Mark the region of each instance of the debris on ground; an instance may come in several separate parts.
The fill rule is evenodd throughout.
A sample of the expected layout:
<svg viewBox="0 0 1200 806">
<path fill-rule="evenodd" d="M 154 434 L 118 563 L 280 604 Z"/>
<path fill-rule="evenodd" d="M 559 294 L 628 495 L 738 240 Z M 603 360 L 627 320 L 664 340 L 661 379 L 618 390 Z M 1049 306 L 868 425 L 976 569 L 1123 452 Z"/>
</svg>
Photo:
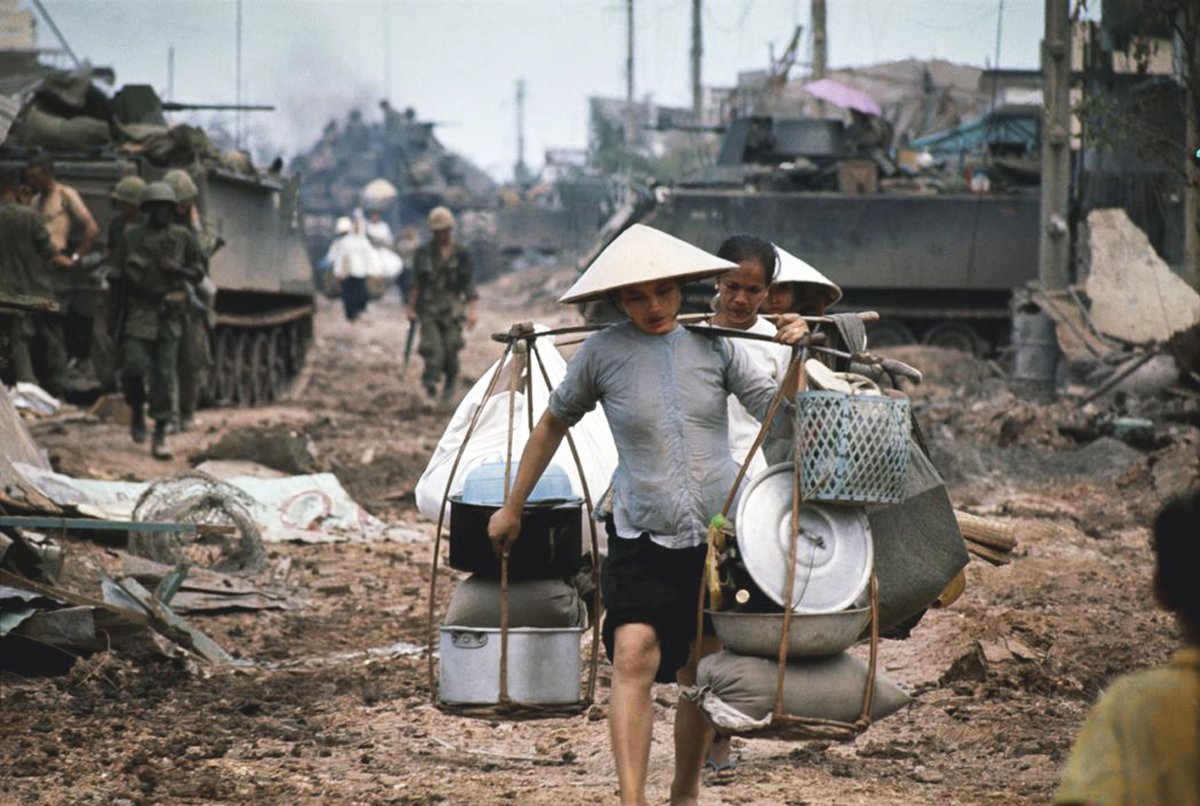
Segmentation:
<svg viewBox="0 0 1200 806">
<path fill-rule="evenodd" d="M 1107 335 L 1135 345 L 1163 344 L 1178 332 L 1189 329 L 1200 321 L 1200 294 L 1171 269 L 1157 253 L 1144 232 L 1133 223 L 1122 208 L 1094 209 L 1087 216 L 1086 292 L 1091 301 L 1090 316 L 1097 329 Z"/>
<path fill-rule="evenodd" d="M 289 475 L 311 474 L 317 467 L 317 453 L 315 444 L 308 436 L 301 432 L 281 426 L 267 429 L 247 428 L 227 432 L 197 458 L 201 460 L 227 460 L 250 461 Z"/>
<path fill-rule="evenodd" d="M 19 411 L 31 417 L 44 417 L 51 416 L 59 412 L 62 407 L 62 402 L 36 384 L 27 382 L 18 382 L 13 388 L 11 394 L 13 406 Z"/>
</svg>

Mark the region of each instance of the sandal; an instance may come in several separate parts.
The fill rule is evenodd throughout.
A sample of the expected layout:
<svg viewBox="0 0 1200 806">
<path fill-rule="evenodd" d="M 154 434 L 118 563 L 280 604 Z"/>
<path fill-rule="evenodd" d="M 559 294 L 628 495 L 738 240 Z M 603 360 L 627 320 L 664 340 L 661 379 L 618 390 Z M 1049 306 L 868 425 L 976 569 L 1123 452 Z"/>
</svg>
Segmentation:
<svg viewBox="0 0 1200 806">
<path fill-rule="evenodd" d="M 707 785 L 721 785 L 731 782 L 736 776 L 737 763 L 732 753 L 726 762 L 718 762 L 712 758 L 711 751 L 706 754 L 703 769 Z"/>
</svg>

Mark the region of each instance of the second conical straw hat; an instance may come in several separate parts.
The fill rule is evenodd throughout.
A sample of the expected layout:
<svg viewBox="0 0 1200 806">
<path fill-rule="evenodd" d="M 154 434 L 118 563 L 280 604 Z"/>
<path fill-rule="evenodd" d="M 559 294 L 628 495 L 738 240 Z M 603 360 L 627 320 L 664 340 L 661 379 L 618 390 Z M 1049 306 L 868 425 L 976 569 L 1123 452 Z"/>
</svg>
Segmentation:
<svg viewBox="0 0 1200 806">
<path fill-rule="evenodd" d="M 575 303 L 601 298 L 621 287 L 646 282 L 670 279 L 688 281 L 721 274 L 738 266 L 654 228 L 635 223 L 609 244 L 591 264 L 559 301 L 563 303 Z"/>
<path fill-rule="evenodd" d="M 779 283 L 794 282 L 820 286 L 828 297 L 827 304 L 831 305 L 839 300 L 842 296 L 841 288 L 827 278 L 819 271 L 805 261 L 795 256 L 775 245 L 779 260 L 779 264 L 774 282 Z"/>
</svg>

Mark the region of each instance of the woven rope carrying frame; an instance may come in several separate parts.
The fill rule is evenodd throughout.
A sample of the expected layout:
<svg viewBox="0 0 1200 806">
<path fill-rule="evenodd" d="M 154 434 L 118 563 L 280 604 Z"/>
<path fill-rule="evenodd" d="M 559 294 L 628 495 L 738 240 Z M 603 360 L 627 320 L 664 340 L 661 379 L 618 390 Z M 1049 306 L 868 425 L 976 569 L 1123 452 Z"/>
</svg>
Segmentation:
<svg viewBox="0 0 1200 806">
<path fill-rule="evenodd" d="M 533 432 L 533 365 L 535 361 L 548 391 L 553 387 L 536 343 L 539 334 L 522 325 L 514 325 L 505 339 L 507 343 L 482 399 L 473 415 L 451 468 L 442 499 L 436 531 L 429 594 L 427 626 L 427 674 L 431 701 L 442 711 L 468 717 L 519 720 L 576 716 L 584 712 L 594 703 L 598 667 L 599 627 L 601 612 L 597 532 L 593 515 L 593 503 L 577 447 L 569 429 L 566 434 L 566 439 L 580 479 L 590 530 L 592 561 L 593 602 L 589 664 L 583 696 L 577 702 L 557 704 L 522 703 L 511 698 L 508 691 L 508 640 L 509 634 L 508 561 L 507 552 L 500 556 L 500 612 L 499 703 L 490 704 L 445 703 L 438 700 L 438 688 L 434 665 L 434 644 L 436 632 L 436 595 L 441 543 L 450 494 L 460 463 L 486 402 L 495 392 L 507 360 L 512 357 L 508 395 L 508 427 L 505 464 L 504 493 L 506 500 L 510 491 L 515 400 L 521 375 L 516 356 L 525 355 L 525 389 L 529 431 Z M 524 346 L 524 351 L 515 349 L 518 344 Z"/>
<path fill-rule="evenodd" d="M 770 724 L 764 728 L 734 734 L 750 737 L 789 740 L 818 740 L 851 741 L 870 727 L 879 640 L 879 611 L 877 579 L 873 569 L 870 578 L 870 643 L 868 667 L 860 716 L 852 722 L 786 715 L 783 705 L 787 663 L 788 638 L 794 608 L 785 606 L 777 657 L 777 682 Z M 801 391 L 806 387 L 804 361 L 808 350 L 801 348 L 796 351 L 785 377 L 736 476 L 719 515 L 710 524 L 707 536 L 707 553 L 697 603 L 695 652 L 699 653 L 702 643 L 706 593 L 713 591 L 714 607 L 718 607 L 717 555 L 724 550 L 725 524 L 734 499 L 755 455 L 761 447 L 784 398 L 784 390 L 795 378 Z M 800 491 L 801 456 L 794 461 L 792 510 L 789 561 L 785 585 L 790 603 L 794 589 L 800 529 L 799 514 L 802 502 Z"/>
</svg>

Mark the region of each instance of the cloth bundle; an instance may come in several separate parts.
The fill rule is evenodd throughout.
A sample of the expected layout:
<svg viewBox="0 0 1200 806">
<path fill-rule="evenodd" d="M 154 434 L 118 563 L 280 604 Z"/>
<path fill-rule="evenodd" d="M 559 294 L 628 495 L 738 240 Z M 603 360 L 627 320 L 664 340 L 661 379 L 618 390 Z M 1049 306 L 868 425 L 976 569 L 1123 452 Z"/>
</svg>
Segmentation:
<svg viewBox="0 0 1200 806">
<path fill-rule="evenodd" d="M 698 667 L 697 685 L 684 690 L 682 696 L 698 705 L 708 721 L 721 733 L 749 733 L 770 727 L 777 686 L 777 662 L 772 659 L 744 656 L 725 651 L 702 658 Z M 835 655 L 789 662 L 785 674 L 783 709 L 789 716 L 852 722 L 861 715 L 867 667 L 863 661 L 845 652 Z M 871 714 L 872 720 L 879 720 L 895 712 L 909 702 L 908 696 L 882 674 L 877 671 Z"/>
</svg>

